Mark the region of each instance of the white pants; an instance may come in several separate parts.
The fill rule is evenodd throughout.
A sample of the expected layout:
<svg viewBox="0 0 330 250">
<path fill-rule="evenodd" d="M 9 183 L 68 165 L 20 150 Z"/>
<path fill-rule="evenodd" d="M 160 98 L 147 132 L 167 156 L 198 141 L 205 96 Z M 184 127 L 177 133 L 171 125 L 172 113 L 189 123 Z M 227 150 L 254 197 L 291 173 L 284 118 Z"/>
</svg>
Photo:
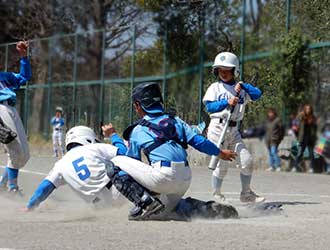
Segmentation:
<svg viewBox="0 0 330 250">
<path fill-rule="evenodd" d="M 60 151 L 63 157 L 65 151 L 64 148 L 63 138 L 63 134 L 62 130 L 58 130 L 58 131 L 54 129 L 52 134 L 53 148 L 54 154 L 56 154 L 57 156 L 58 151 L 58 147 L 60 148 L 59 152 Z"/>
<path fill-rule="evenodd" d="M 160 162 L 151 166 L 135 159 L 125 156 L 115 156 L 111 161 L 122 170 L 127 173 L 140 184 L 151 191 L 160 194 L 159 198 L 165 206 L 165 212 L 171 212 L 176 206 L 189 187 L 191 182 L 191 171 L 190 167 L 183 162 L 171 162 L 171 167 L 160 166 Z"/>
<path fill-rule="evenodd" d="M 234 150 L 237 154 L 237 162 L 242 174 L 247 175 L 251 175 L 253 170 L 253 166 L 252 157 L 242 140 L 240 133 L 237 128 L 237 126 L 233 127 L 228 127 L 224 141 L 222 147 L 223 149 L 227 149 Z M 221 133 L 224 126 L 223 124 L 219 123 L 219 119 L 212 119 L 209 125 L 208 132 L 207 136 L 210 141 L 217 143 Z M 221 179 L 222 179 L 226 176 L 229 166 L 229 162 L 223 161 L 224 160 L 219 160 L 217 167 L 213 172 L 213 175 Z"/>
<path fill-rule="evenodd" d="M 17 137 L 13 141 L 8 144 L 4 145 L 4 146 L 7 151 L 8 158 L 7 165 L 10 168 L 18 169 L 22 168 L 26 164 L 30 157 L 29 149 L 27 139 L 23 125 L 18 113 L 15 108 L 6 104 L 0 104 L 0 116 L 6 126 L 7 126 L 17 134 Z"/>
</svg>

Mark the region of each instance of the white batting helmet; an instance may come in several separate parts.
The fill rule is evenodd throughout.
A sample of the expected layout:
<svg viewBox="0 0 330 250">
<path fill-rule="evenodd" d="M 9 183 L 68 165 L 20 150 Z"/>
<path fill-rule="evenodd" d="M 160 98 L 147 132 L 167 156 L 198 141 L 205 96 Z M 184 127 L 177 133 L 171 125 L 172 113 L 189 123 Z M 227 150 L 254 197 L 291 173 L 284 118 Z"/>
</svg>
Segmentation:
<svg viewBox="0 0 330 250">
<path fill-rule="evenodd" d="M 83 145 L 91 144 L 100 142 L 97 138 L 95 133 L 91 128 L 84 126 L 78 126 L 71 128 L 66 134 L 65 144 L 67 149 L 69 144 L 75 143 Z"/>
<path fill-rule="evenodd" d="M 63 113 L 63 108 L 59 106 L 58 105 L 55 109 L 55 111 L 59 111 L 59 112 Z"/>
<path fill-rule="evenodd" d="M 234 73 L 236 77 L 238 77 L 240 73 L 239 68 L 239 60 L 235 54 L 228 52 L 221 52 L 223 53 L 219 53 L 215 58 L 213 66 L 213 70 L 218 68 L 221 67 L 230 68 L 234 68 Z"/>
</svg>

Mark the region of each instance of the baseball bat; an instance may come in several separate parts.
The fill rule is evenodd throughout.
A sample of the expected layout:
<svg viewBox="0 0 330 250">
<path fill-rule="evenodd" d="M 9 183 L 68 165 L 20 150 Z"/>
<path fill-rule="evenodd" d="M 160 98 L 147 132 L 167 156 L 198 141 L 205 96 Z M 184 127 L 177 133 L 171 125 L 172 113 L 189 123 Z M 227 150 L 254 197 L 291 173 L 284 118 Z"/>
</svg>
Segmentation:
<svg viewBox="0 0 330 250">
<path fill-rule="evenodd" d="M 225 135 L 226 135 L 227 128 L 228 128 L 231 117 L 234 111 L 236 106 L 232 106 L 226 118 L 226 120 L 224 126 L 217 143 L 217 147 L 220 148 L 222 143 L 223 143 Z M 214 170 L 216 167 L 219 160 L 218 156 L 216 156 L 212 155 L 211 159 L 208 166 L 209 169 Z M 256 73 L 251 80 L 252 81 L 250 82 L 255 84 L 258 78 L 258 73 Z M 238 94 L 237 92 L 235 97 L 238 97 L 240 93 L 240 91 Z"/>
</svg>

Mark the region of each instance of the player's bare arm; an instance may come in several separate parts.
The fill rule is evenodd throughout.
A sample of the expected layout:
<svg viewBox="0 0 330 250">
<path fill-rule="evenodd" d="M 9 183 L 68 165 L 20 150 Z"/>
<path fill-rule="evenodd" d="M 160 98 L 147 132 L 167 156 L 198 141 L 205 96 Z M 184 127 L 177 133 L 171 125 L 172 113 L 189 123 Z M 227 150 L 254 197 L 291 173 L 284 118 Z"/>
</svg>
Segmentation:
<svg viewBox="0 0 330 250">
<path fill-rule="evenodd" d="M 28 41 L 19 41 L 16 45 L 16 49 L 18 52 L 20 56 L 21 57 L 25 57 L 27 56 L 27 52 L 29 45 Z"/>
</svg>

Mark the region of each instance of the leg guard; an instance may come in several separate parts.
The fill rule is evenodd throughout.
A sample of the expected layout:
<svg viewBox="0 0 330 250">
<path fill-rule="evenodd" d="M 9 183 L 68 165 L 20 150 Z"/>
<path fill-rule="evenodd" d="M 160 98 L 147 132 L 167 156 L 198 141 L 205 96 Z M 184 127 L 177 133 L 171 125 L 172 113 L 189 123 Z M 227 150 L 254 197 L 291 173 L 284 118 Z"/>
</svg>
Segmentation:
<svg viewBox="0 0 330 250">
<path fill-rule="evenodd" d="M 182 216 L 189 219 L 196 218 L 210 219 L 213 218 L 238 218 L 238 213 L 234 206 L 221 204 L 214 201 L 207 201 L 207 202 L 189 197 L 181 200 L 176 209 L 176 212 Z"/>
<path fill-rule="evenodd" d="M 110 179 L 112 183 L 122 195 L 123 195 L 129 200 L 137 206 L 142 208 L 143 209 L 144 209 L 154 201 L 154 198 L 149 194 L 148 190 L 138 183 L 130 176 L 125 172 L 120 169 L 120 168 L 116 166 L 111 162 L 111 163 L 107 164 L 106 167 L 107 174 Z"/>
</svg>

